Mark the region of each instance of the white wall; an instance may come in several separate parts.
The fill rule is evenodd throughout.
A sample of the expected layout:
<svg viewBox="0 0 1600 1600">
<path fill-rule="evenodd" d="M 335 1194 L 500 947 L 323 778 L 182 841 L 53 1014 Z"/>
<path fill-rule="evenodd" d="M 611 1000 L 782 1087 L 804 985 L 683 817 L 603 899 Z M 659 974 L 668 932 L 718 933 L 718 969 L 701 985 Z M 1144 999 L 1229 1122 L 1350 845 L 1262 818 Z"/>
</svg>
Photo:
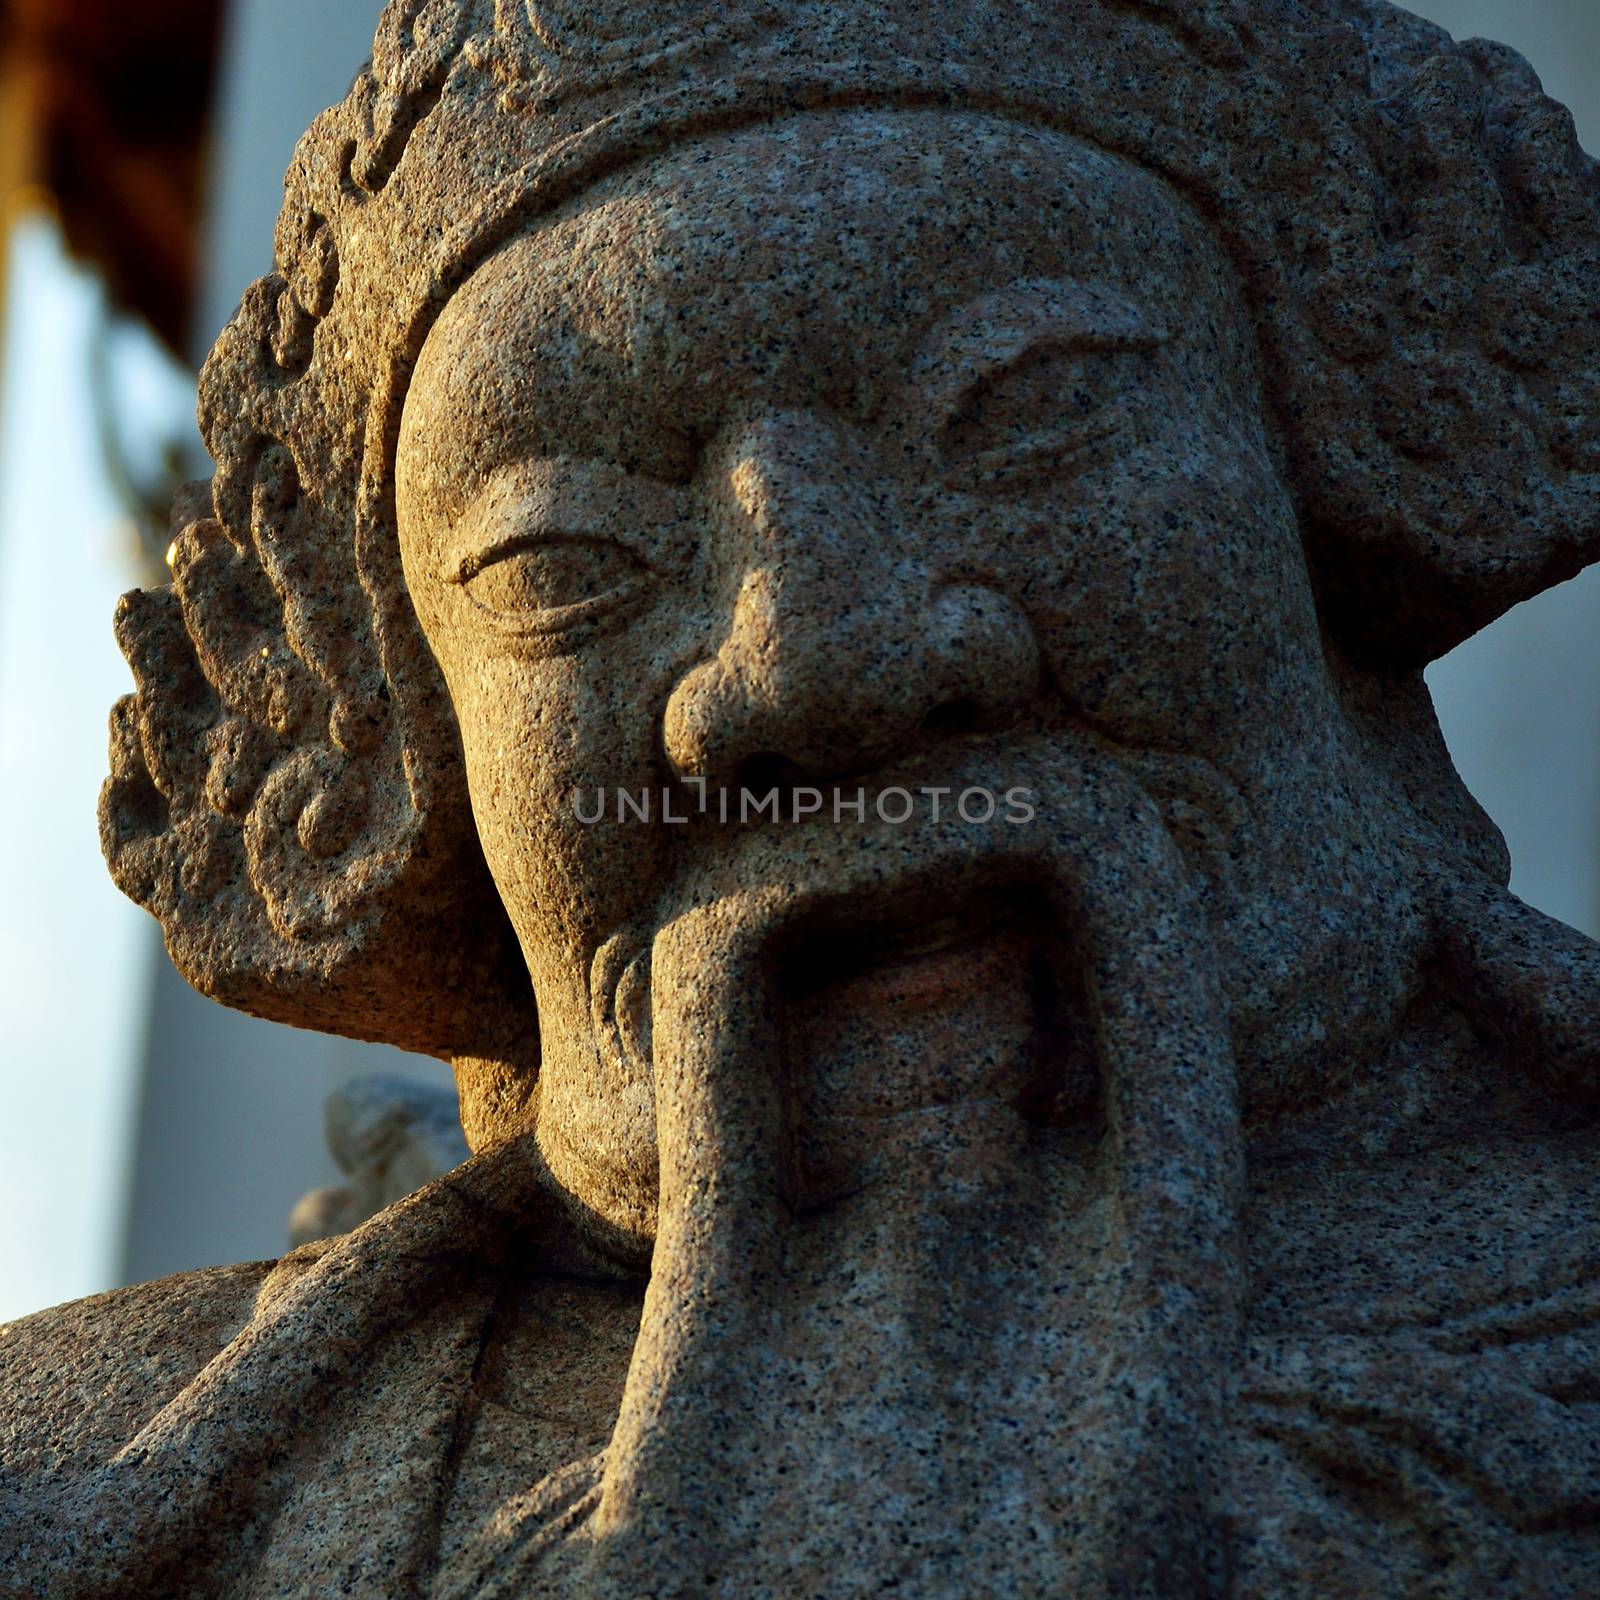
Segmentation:
<svg viewBox="0 0 1600 1600">
<path fill-rule="evenodd" d="M 106 302 L 96 278 L 71 264 L 52 220 L 39 214 L 15 224 L 8 244 L 4 364 L 0 369 L 0 848 L 0 1322 L 110 1286 L 118 1270 L 116 1225 L 128 1179 L 128 1132 L 153 953 L 148 919 L 115 890 L 97 848 L 96 796 L 106 769 L 106 717 L 112 701 L 131 686 L 110 628 L 114 601 L 138 576 L 138 549 L 104 473 L 85 378 Z M 161 363 L 147 349 L 146 375 L 162 376 Z"/>
</svg>

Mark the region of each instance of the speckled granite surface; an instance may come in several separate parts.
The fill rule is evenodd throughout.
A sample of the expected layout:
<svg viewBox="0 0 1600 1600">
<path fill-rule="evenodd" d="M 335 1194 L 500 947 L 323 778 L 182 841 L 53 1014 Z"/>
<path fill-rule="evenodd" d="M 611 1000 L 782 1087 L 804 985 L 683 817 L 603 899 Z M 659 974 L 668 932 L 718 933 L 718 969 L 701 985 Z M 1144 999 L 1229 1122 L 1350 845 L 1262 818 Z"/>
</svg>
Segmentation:
<svg viewBox="0 0 1600 1600">
<path fill-rule="evenodd" d="M 114 712 L 103 838 L 117 881 L 162 920 L 174 960 L 205 993 L 265 1016 L 427 1050 L 454 1061 L 472 1162 L 345 1236 L 284 1259 L 127 1290 L 0 1330 L 0 1595 L 500 1596 L 1588 1596 L 1600 1590 L 1600 1219 L 1593 1196 L 1600 951 L 1509 897 L 1502 841 L 1453 773 L 1422 684 L 1423 665 L 1502 611 L 1600 555 L 1600 178 L 1523 62 L 1367 0 L 823 5 L 396 0 L 352 97 L 313 126 L 291 169 L 276 263 L 216 346 L 201 397 L 217 478 L 177 508 L 170 588 L 126 599 L 117 622 L 139 689 Z"/>
</svg>

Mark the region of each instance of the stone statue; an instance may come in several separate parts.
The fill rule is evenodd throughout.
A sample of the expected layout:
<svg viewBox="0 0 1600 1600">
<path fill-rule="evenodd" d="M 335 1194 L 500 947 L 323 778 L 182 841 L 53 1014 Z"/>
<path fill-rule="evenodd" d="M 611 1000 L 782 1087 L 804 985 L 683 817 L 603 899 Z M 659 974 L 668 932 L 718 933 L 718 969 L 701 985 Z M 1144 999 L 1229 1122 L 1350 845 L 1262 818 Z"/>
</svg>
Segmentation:
<svg viewBox="0 0 1600 1600">
<path fill-rule="evenodd" d="M 261 1016 L 427 1051 L 453 1061 L 473 1160 L 341 1238 L 48 1311 L 1 1338 L 0 1588 L 6 1595 L 709 1596 L 1584 1596 L 1600 1592 L 1600 1213 L 1593 1189 L 1600 950 L 1509 896 L 1503 843 L 1452 770 L 1421 677 L 1426 662 L 1600 552 L 1600 176 L 1523 60 L 1371 0 L 394 0 L 351 97 L 312 126 L 291 167 L 273 274 L 252 288 L 205 369 L 200 408 L 217 475 L 179 508 L 170 588 L 125 598 L 117 622 L 139 691 L 115 710 L 103 839 L 117 882 L 161 919 L 174 961 L 208 995 Z"/>
<path fill-rule="evenodd" d="M 324 1122 L 328 1148 L 347 1180 L 343 1184 L 316 1189 L 302 1196 L 289 1216 L 288 1234 L 291 1245 L 308 1244 L 349 1230 L 467 1159 L 470 1153 L 463 1139 L 456 1096 L 444 1087 L 382 1074 L 351 1081 L 334 1092 L 326 1102 Z"/>
</svg>

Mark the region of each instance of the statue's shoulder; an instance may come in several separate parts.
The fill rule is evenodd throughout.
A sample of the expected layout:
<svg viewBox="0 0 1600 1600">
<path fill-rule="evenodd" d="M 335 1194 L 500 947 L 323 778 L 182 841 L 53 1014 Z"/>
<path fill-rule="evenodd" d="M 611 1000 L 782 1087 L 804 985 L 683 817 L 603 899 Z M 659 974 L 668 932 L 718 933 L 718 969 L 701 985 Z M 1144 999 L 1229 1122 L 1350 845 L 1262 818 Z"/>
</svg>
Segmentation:
<svg viewBox="0 0 1600 1600">
<path fill-rule="evenodd" d="M 99 1459 L 128 1440 L 251 1322 L 260 1289 L 277 1263 L 257 1262 L 185 1273 L 63 1304 L 0 1327 L 0 1464 L 16 1472 L 70 1470 L 75 1459 Z"/>
</svg>

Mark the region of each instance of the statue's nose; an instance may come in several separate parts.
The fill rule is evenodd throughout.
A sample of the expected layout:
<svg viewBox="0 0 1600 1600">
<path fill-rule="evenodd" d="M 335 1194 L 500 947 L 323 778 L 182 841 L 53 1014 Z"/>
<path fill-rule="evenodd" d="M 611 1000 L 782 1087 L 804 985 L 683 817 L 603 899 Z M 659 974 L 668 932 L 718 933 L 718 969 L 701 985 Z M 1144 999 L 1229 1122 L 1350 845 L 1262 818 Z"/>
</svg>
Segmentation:
<svg viewBox="0 0 1600 1600">
<path fill-rule="evenodd" d="M 1032 697 L 1039 680 L 1039 648 L 1025 615 L 1002 593 L 952 576 L 956 551 L 943 545 L 937 529 L 906 515 L 891 479 L 853 429 L 810 412 L 766 414 L 746 427 L 728 454 L 730 541 L 738 575 L 727 629 L 715 654 L 689 670 L 668 700 L 664 732 L 667 753 L 679 775 L 732 786 L 767 762 L 814 779 L 874 767 L 910 752 L 931 729 L 992 724 Z"/>
</svg>

